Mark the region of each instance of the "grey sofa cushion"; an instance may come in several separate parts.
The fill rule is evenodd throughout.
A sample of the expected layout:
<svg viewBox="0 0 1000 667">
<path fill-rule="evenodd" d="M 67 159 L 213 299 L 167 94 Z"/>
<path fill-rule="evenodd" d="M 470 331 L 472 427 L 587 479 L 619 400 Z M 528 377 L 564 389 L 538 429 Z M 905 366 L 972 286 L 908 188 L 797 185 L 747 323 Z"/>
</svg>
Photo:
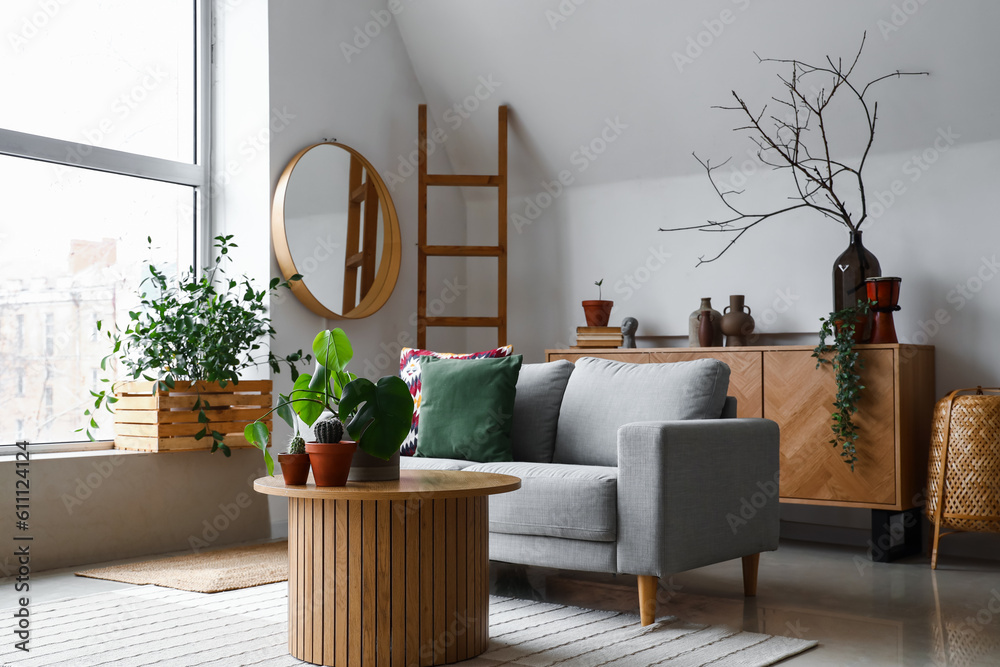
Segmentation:
<svg viewBox="0 0 1000 667">
<path fill-rule="evenodd" d="M 713 359 L 671 363 L 632 364 L 609 360 L 585 357 L 578 360 L 567 385 L 559 415 L 553 461 L 557 463 L 608 466 L 617 466 L 617 429 L 631 422 L 713 419 L 721 416 L 728 388 L 730 369 L 724 362 Z"/>
<path fill-rule="evenodd" d="M 400 470 L 412 469 L 423 470 L 462 470 L 467 468 L 476 462 L 443 458 L 433 458 L 409 456 L 400 456 Z"/>
<path fill-rule="evenodd" d="M 551 462 L 554 450 L 558 417 L 565 389 L 570 376 L 574 369 L 574 364 L 566 360 L 559 360 L 551 363 L 522 364 L 517 382 L 511 433 L 511 439 L 514 461 Z"/>
<path fill-rule="evenodd" d="M 503 462 L 499 463 L 481 463 L 470 466 L 465 470 L 512 475 L 521 479 L 521 488 L 514 492 L 490 496 L 490 532 L 510 534 L 543 536 L 602 542 L 614 542 L 617 536 L 617 489 L 618 469 L 612 467 L 578 466 L 524 462 Z"/>
</svg>

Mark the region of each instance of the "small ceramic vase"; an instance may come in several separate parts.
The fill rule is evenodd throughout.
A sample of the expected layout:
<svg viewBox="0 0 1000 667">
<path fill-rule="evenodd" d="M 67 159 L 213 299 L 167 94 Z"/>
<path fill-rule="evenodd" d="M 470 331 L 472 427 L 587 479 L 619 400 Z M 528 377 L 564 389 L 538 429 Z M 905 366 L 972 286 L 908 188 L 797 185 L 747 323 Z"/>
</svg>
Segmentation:
<svg viewBox="0 0 1000 667">
<path fill-rule="evenodd" d="M 721 328 L 722 313 L 712 308 L 711 302 L 711 298 L 702 298 L 699 309 L 692 312 L 689 318 L 689 347 L 721 347 L 723 344 L 723 336 Z M 710 345 L 704 346 L 701 344 L 699 331 L 700 329 L 700 315 L 703 310 L 709 310 L 712 314 L 713 336 Z"/>
<path fill-rule="evenodd" d="M 714 331 L 712 311 L 708 310 L 703 310 L 699 315 L 699 345 L 702 347 L 710 347 L 712 343 L 714 335 Z"/>
<path fill-rule="evenodd" d="M 751 309 L 744 304 L 745 295 L 730 295 L 730 305 L 725 308 L 721 324 L 723 332 L 726 336 L 726 347 L 746 346 L 748 336 L 754 331 L 755 323 L 750 314 Z"/>
</svg>

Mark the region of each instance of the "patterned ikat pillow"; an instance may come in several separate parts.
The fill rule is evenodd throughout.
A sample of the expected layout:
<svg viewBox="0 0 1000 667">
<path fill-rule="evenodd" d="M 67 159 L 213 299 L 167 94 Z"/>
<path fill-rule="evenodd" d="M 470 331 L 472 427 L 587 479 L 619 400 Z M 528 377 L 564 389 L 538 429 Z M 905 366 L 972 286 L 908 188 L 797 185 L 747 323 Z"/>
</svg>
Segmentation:
<svg viewBox="0 0 1000 667">
<path fill-rule="evenodd" d="M 474 359 L 510 357 L 513 352 L 513 345 L 509 345 L 480 352 L 463 354 L 459 353 L 442 353 L 425 350 L 406 348 L 401 349 L 400 366 L 400 377 L 406 382 L 414 401 L 414 411 L 410 431 L 400 448 L 401 455 L 412 456 L 416 451 L 418 444 L 418 431 L 420 404 L 421 376 L 419 361 L 421 357 L 433 357 L 447 359 Z"/>
</svg>

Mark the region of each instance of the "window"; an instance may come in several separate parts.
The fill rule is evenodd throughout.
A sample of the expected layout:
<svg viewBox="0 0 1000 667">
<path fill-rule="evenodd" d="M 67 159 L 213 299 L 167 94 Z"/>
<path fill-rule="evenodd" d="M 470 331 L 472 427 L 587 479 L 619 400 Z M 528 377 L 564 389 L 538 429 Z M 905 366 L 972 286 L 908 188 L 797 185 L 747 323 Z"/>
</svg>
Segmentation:
<svg viewBox="0 0 1000 667">
<path fill-rule="evenodd" d="M 50 312 L 45 314 L 44 334 L 45 338 L 45 356 L 50 357 L 54 354 L 55 342 L 55 325 L 54 314 Z"/>
<path fill-rule="evenodd" d="M 22 438 L 32 443 L 79 442 L 90 391 L 100 381 L 94 370 L 109 351 L 106 337 L 95 333 L 97 319 L 106 331 L 114 322 L 123 324 L 136 303 L 147 260 L 168 272 L 198 264 L 208 227 L 210 94 L 210 0 L 164 0 L 155 3 L 115 0 L 41 3 L 36 0 L 4 0 L 5 24 L 13 27 L 0 47 L 0 82 L 5 90 L 22 92 L 0 107 L 0 178 L 5 185 L 5 214 L 0 223 L 0 246 L 18 249 L 0 264 L 0 320 L 13 323 L 0 332 L 0 448 Z M 113 431 L 107 418 L 100 435 L 109 439 Z"/>
</svg>

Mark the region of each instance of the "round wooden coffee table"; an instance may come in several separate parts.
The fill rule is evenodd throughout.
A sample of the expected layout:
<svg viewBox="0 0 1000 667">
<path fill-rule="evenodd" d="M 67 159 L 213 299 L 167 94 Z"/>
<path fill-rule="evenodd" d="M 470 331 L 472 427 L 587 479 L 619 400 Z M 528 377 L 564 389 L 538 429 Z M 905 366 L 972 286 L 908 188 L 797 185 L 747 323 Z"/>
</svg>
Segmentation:
<svg viewBox="0 0 1000 667">
<path fill-rule="evenodd" d="M 488 643 L 488 495 L 513 491 L 521 487 L 518 477 L 496 474 L 456 471 L 401 470 L 399 480 L 379 482 L 349 482 L 346 487 L 286 486 L 280 476 L 256 479 L 254 487 L 258 492 L 289 498 L 289 652 L 295 657 L 312 663 L 339 667 L 437 665 L 469 659 L 485 651 Z"/>
</svg>

